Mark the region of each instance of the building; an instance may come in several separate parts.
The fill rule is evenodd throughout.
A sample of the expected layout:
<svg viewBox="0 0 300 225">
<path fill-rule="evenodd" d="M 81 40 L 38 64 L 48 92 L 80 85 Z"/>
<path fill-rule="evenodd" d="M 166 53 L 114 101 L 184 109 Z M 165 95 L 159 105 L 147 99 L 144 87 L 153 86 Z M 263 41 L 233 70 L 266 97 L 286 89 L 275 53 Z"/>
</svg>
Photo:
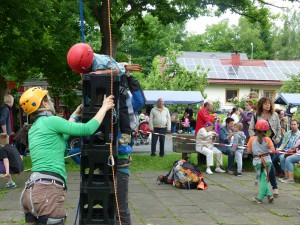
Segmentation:
<svg viewBox="0 0 300 225">
<path fill-rule="evenodd" d="M 247 96 L 252 92 L 256 93 L 258 97 L 266 96 L 275 99 L 279 90 L 283 83 L 289 79 L 287 75 L 290 74 L 298 74 L 300 71 L 300 61 L 259 60 L 249 60 L 245 53 L 224 53 L 190 52 L 184 52 L 184 54 L 177 59 L 178 63 L 190 71 L 196 71 L 198 66 L 205 68 L 208 72 L 207 76 L 208 80 L 208 87 L 205 89 L 206 99 L 213 101 L 219 100 L 221 104 L 220 110 L 231 110 L 234 104 L 229 100 L 236 98 L 240 99 Z"/>
</svg>

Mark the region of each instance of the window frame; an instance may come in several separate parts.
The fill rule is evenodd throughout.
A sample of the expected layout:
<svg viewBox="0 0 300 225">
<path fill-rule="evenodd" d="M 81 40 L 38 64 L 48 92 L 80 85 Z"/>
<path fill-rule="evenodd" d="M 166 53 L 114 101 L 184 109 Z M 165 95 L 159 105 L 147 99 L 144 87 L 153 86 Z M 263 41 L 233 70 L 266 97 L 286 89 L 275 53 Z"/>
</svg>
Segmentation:
<svg viewBox="0 0 300 225">
<path fill-rule="evenodd" d="M 233 102 L 229 102 L 228 100 L 229 98 L 227 96 L 227 91 L 236 91 L 237 93 L 236 99 L 237 98 L 239 101 L 239 89 L 230 88 L 226 88 L 225 91 L 225 104 L 228 105 L 234 105 L 234 103 Z"/>
</svg>

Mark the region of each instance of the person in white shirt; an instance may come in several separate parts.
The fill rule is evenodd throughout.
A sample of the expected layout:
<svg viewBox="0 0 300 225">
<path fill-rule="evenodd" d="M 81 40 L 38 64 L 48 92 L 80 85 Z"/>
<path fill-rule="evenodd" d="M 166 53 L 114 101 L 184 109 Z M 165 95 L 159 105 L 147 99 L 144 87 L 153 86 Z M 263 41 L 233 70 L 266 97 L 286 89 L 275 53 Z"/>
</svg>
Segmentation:
<svg viewBox="0 0 300 225">
<path fill-rule="evenodd" d="M 196 142 L 197 140 L 196 147 L 196 151 L 206 156 L 206 162 L 207 166 L 206 173 L 212 175 L 213 173 L 210 167 L 214 165 L 214 160 L 213 155 L 216 155 L 216 160 L 217 160 L 215 172 L 223 173 L 226 172 L 219 167 L 222 166 L 223 162 L 222 161 L 222 152 L 213 145 L 213 138 L 219 135 L 217 133 L 213 131 L 213 126 L 211 122 L 206 122 L 204 127 L 199 130 L 196 137 Z"/>
<path fill-rule="evenodd" d="M 170 114 L 168 108 L 164 107 L 164 102 L 162 98 L 159 98 L 157 102 L 157 107 L 152 108 L 151 113 L 150 111 L 149 127 L 150 131 L 155 133 L 159 133 L 161 135 L 155 134 L 152 135 L 151 148 L 151 156 L 155 156 L 156 154 L 156 146 L 158 138 L 159 138 L 160 146 L 160 157 L 164 157 L 164 148 L 165 138 L 166 132 L 170 132 L 171 130 L 171 119 Z"/>
</svg>

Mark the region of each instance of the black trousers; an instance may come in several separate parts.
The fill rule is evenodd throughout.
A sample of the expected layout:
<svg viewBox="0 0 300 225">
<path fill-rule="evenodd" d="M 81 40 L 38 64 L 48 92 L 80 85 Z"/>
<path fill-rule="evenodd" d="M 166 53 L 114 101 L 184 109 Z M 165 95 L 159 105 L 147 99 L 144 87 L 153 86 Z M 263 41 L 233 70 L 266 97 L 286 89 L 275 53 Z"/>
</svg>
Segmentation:
<svg viewBox="0 0 300 225">
<path fill-rule="evenodd" d="M 154 128 L 154 133 L 158 133 L 163 135 L 158 135 L 154 134 L 152 135 L 151 148 L 151 154 L 155 154 L 156 150 L 156 147 L 157 141 L 159 138 L 160 148 L 160 153 L 159 151 L 160 156 L 163 156 L 164 154 L 164 152 L 165 136 L 167 128 Z"/>
</svg>

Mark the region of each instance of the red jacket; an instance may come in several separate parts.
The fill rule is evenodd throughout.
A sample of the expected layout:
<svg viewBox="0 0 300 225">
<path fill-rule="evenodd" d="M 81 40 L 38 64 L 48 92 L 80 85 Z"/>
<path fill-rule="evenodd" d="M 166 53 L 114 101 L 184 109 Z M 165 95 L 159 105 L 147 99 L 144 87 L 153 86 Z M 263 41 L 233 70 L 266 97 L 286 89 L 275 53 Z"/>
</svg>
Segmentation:
<svg viewBox="0 0 300 225">
<path fill-rule="evenodd" d="M 213 115 L 209 115 L 209 112 L 204 108 L 206 107 L 202 107 L 198 112 L 196 124 L 195 135 L 196 137 L 198 130 L 205 126 L 205 123 L 209 121 L 209 122 L 213 122 L 215 118 Z"/>
</svg>

